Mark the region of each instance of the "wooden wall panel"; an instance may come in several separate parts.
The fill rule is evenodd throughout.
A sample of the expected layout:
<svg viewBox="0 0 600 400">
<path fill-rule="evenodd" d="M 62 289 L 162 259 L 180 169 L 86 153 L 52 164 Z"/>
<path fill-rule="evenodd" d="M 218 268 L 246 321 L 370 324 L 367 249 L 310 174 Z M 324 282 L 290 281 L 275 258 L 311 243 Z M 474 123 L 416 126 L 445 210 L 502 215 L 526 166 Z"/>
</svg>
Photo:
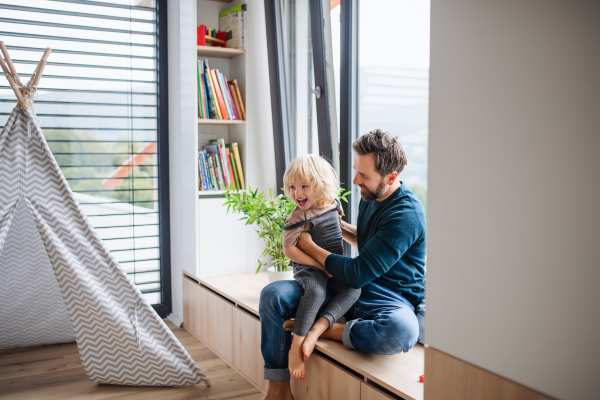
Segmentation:
<svg viewBox="0 0 600 400">
<path fill-rule="evenodd" d="M 268 383 L 263 378 L 263 373 L 264 361 L 261 352 L 261 336 L 260 321 L 256 318 L 236 308 L 233 313 L 233 365 L 261 388 L 266 391 L 268 387 Z"/>
<path fill-rule="evenodd" d="M 473 365 L 435 349 L 430 347 L 425 347 L 425 400 L 552 400 L 552 398 Z"/>
<path fill-rule="evenodd" d="M 357 378 L 317 354 L 313 354 L 306 362 L 306 379 L 301 380 L 297 380 L 293 378 L 291 382 L 292 390 L 295 400 L 360 400 L 361 396 L 361 381 Z"/>
<path fill-rule="evenodd" d="M 361 400 L 393 400 L 394 398 L 380 390 L 368 385 L 361 381 Z"/>
</svg>

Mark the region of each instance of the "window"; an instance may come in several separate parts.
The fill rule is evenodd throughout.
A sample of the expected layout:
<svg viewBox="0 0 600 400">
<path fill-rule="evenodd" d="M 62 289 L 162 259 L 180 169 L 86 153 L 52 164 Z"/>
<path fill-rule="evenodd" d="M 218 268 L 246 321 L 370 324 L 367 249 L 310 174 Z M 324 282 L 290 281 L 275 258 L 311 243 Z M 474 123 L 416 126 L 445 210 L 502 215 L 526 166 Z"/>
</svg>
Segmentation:
<svg viewBox="0 0 600 400">
<path fill-rule="evenodd" d="M 359 2 L 358 9 L 358 134 L 361 135 L 378 128 L 385 130 L 398 137 L 407 155 L 408 163 L 399 178 L 411 189 L 423 204 L 426 211 L 427 179 L 428 123 L 430 2 L 425 0 L 373 0 Z"/>
<path fill-rule="evenodd" d="M 164 167 L 158 150 L 164 147 L 159 129 L 159 110 L 160 96 L 167 93 L 159 92 L 159 59 L 157 37 L 159 7 L 151 0 L 61 1 L 37 0 L 1 0 L 0 40 L 5 42 L 22 81 L 27 82 L 46 46 L 53 49 L 45 69 L 34 105 L 46 139 L 76 198 L 100 237 L 150 303 L 170 309 L 170 282 L 163 281 L 169 260 L 162 259 L 161 251 L 169 244 L 161 234 L 161 222 L 168 218 L 168 204 L 161 202 L 159 188 L 168 175 L 161 172 Z M 0 86 L 0 126 L 4 125 L 16 102 L 6 79 L 2 78 Z"/>
</svg>

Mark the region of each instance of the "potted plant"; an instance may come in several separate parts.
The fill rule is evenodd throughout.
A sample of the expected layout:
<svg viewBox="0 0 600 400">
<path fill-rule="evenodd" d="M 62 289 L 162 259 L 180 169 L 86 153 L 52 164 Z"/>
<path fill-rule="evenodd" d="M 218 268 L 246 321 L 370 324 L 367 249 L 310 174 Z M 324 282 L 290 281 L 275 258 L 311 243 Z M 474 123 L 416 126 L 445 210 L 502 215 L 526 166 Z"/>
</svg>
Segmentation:
<svg viewBox="0 0 600 400">
<path fill-rule="evenodd" d="M 293 280 L 293 268 L 289 268 L 290 260 L 283 254 L 282 237 L 282 232 L 285 220 L 295 207 L 295 203 L 281 194 L 274 198 L 271 190 L 269 189 L 270 198 L 266 200 L 264 192 L 259 194 L 258 190 L 252 191 L 249 187 L 248 191 L 238 191 L 226 190 L 225 195 L 227 200 L 223 205 L 227 205 L 227 212 L 241 213 L 245 215 L 241 220 L 246 220 L 246 225 L 254 225 L 259 237 L 264 239 L 267 246 L 259 258 L 257 272 L 268 263 L 260 260 L 268 255 L 271 261 L 272 266 L 267 268 L 270 283 L 277 280 Z"/>
<path fill-rule="evenodd" d="M 259 258 L 257 272 L 268 263 L 260 260 L 268 255 L 271 261 L 272 266 L 267 268 L 270 283 L 279 280 L 293 280 L 293 270 L 289 267 L 290 261 L 283 253 L 283 241 L 282 232 L 285 225 L 285 220 L 294 209 L 295 202 L 281 194 L 274 198 L 271 189 L 269 189 L 270 198 L 266 199 L 264 192 L 259 194 L 257 189 L 253 192 L 249 187 L 248 191 L 238 191 L 228 190 L 224 193 L 227 200 L 223 205 L 227 207 L 227 212 L 241 213 L 245 215 L 241 220 L 246 220 L 246 225 L 254 225 L 259 236 L 265 240 L 267 246 Z M 347 196 L 352 192 L 340 189 L 339 199 L 347 203 Z"/>
</svg>

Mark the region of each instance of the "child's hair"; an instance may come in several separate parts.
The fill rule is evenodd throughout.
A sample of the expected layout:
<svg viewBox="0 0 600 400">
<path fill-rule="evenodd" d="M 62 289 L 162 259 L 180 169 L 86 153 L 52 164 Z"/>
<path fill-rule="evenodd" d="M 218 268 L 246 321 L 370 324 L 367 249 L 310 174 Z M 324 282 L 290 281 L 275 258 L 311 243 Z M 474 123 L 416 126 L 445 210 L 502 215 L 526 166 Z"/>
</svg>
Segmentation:
<svg viewBox="0 0 600 400">
<path fill-rule="evenodd" d="M 324 157 L 310 154 L 300 156 L 292 161 L 286 170 L 283 178 L 284 186 L 284 190 L 287 197 L 290 197 L 290 185 L 297 179 L 305 181 L 310 183 L 315 194 L 316 200 L 336 200 L 339 193 L 339 183 L 335 171 L 329 162 Z"/>
</svg>

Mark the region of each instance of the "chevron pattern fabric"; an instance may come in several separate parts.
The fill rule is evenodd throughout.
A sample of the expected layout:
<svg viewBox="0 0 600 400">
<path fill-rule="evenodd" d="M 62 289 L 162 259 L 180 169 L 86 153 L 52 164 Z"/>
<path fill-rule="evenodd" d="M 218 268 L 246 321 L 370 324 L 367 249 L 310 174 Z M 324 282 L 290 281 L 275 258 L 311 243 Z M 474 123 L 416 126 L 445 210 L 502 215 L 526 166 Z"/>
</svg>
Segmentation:
<svg viewBox="0 0 600 400">
<path fill-rule="evenodd" d="M 75 337 L 67 310 L 48 257 L 32 217 L 24 201 L 19 201 L 5 242 L 4 249 L 0 256 L 0 305 L 0 339 L 0 348 L 24 347 L 60 343 L 75 342 Z"/>
<path fill-rule="evenodd" d="M 15 108 L 0 135 L 0 245 L 0 271 L 11 270 L 8 285 L 20 286 L 17 290 L 34 292 L 41 283 L 35 283 L 44 268 L 51 267 L 70 320 L 70 325 L 60 321 L 56 325 L 72 327 L 84 367 L 89 378 L 96 383 L 148 386 L 181 386 L 202 383 L 208 380 L 180 343 L 144 298 L 104 245 L 78 204 L 47 144 L 32 109 Z M 20 310 L 31 326 L 12 326 L 3 320 L 0 332 L 0 345 L 21 345 L 27 341 L 15 343 L 13 338 L 18 330 L 30 330 L 32 342 L 48 340 L 44 335 L 44 319 L 36 318 L 36 311 Z M 20 304 L 26 308 L 37 308 L 51 296 L 58 297 L 49 284 L 45 291 L 32 295 L 32 301 Z M 11 314 L 14 301 L 0 301 L 0 316 Z M 38 238 L 25 226 L 27 218 L 31 218 L 37 230 Z M 30 256 L 17 255 L 20 249 L 30 252 Z M 53 331 L 59 342 L 66 339 Z M 60 306 L 53 310 L 60 316 Z M 43 251 L 47 259 L 37 255 Z M 32 250 L 37 242 L 38 250 Z"/>
</svg>

